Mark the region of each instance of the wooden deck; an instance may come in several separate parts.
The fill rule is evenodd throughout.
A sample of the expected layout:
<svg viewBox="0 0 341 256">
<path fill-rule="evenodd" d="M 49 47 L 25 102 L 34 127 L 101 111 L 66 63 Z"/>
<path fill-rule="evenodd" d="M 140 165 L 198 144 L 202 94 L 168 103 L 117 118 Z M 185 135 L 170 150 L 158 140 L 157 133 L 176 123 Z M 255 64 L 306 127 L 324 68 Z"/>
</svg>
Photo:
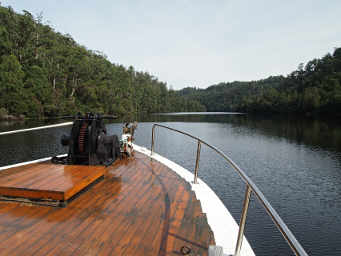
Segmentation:
<svg viewBox="0 0 341 256">
<path fill-rule="evenodd" d="M 42 163 L 32 164 L 22 167 L 11 168 L 0 172 L 0 195 L 17 199 L 17 200 L 26 199 L 35 199 L 65 201 L 69 199 L 73 196 L 104 175 L 105 171 L 105 167 L 99 166 L 87 166 L 73 165 L 75 166 L 54 165 L 49 162 L 44 162 Z"/>
<path fill-rule="evenodd" d="M 156 161 L 152 161 L 143 154 L 135 153 L 135 157 L 129 159 L 118 161 L 112 166 L 107 168 L 104 178 L 85 191 L 83 191 L 64 208 L 5 201 L 0 201 L 0 255 L 162 255 L 181 255 L 181 248 L 190 248 L 191 252 L 186 255 L 207 255 L 207 249 L 210 244 L 214 244 L 214 237 L 207 222 L 205 214 L 201 211 L 201 206 L 189 184 L 168 168 Z"/>
</svg>

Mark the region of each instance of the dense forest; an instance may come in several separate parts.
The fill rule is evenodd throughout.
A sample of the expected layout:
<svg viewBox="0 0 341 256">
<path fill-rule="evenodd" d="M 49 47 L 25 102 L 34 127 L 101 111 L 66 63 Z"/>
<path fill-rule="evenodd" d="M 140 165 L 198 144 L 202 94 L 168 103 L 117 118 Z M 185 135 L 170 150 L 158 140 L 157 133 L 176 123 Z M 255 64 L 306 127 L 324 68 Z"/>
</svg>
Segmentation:
<svg viewBox="0 0 341 256">
<path fill-rule="evenodd" d="M 266 79 L 256 81 L 244 82 L 239 81 L 223 83 L 211 86 L 206 89 L 186 88 L 176 92 L 181 96 L 189 100 L 196 100 L 206 107 L 207 111 L 235 111 L 248 112 L 271 113 L 285 113 L 316 114 L 323 113 L 340 115 L 341 111 L 341 48 L 336 48 L 333 54 L 328 54 L 322 58 L 309 61 L 305 66 L 302 62 L 298 67 L 298 69 L 287 76 L 272 76 Z"/>
<path fill-rule="evenodd" d="M 131 66 L 127 68 L 118 64 L 111 63 L 103 53 L 90 50 L 74 41 L 70 34 L 63 35 L 44 23 L 41 15 L 35 17 L 26 10 L 21 14 L 15 13 L 11 7 L 0 7 L 0 119 L 15 116 L 41 118 L 73 114 L 77 112 L 92 112 L 123 115 L 128 114 L 164 112 L 201 111 L 229 111 L 275 113 L 297 113 L 306 114 L 325 113 L 334 114 L 341 113 L 341 48 L 336 48 L 333 54 L 328 54 L 320 59 L 314 59 L 305 64 L 300 64 L 297 70 L 286 76 L 272 76 L 263 80 L 244 82 L 226 82 L 210 86 L 206 89 L 201 89 L 189 87 L 178 91 L 168 89 L 166 83 L 160 81 L 155 77 L 145 72 L 138 72 Z"/>
<path fill-rule="evenodd" d="M 25 117 L 47 117 L 71 114 L 78 112 L 92 112 L 121 115 L 126 113 L 189 111 L 201 111 L 206 109 L 198 101 L 181 98 L 174 90 L 168 90 L 167 85 L 148 73 L 138 72 L 131 66 L 127 68 L 121 65 L 114 64 L 108 61 L 105 55 L 101 52 L 89 50 L 75 42 L 71 36 L 59 33 L 49 26 L 43 23 L 43 18 L 39 14 L 36 18 L 29 12 L 24 10 L 22 15 L 15 13 L 11 7 L 0 7 L 0 116 L 7 119 L 11 115 Z"/>
</svg>

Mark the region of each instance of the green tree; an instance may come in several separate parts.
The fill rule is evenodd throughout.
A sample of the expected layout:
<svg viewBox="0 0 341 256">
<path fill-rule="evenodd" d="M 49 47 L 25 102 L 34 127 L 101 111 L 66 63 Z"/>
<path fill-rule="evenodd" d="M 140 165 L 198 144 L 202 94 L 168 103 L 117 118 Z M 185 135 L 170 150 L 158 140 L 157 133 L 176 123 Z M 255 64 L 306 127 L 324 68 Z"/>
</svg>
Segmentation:
<svg viewBox="0 0 341 256">
<path fill-rule="evenodd" d="M 0 64 L 0 106 L 8 110 L 9 113 L 17 114 L 25 112 L 26 108 L 24 103 L 22 100 L 24 96 L 24 88 L 23 83 L 24 73 L 20 64 L 16 56 L 12 55 L 6 55 L 2 56 Z"/>
</svg>

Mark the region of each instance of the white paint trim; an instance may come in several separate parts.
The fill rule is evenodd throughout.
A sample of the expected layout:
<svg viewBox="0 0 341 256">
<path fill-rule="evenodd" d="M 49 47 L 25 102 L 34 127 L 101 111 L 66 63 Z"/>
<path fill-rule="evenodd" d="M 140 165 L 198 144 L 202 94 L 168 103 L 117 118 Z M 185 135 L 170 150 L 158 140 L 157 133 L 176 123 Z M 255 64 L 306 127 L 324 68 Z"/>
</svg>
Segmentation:
<svg viewBox="0 0 341 256">
<path fill-rule="evenodd" d="M 28 129 L 14 130 L 5 132 L 1 132 L 0 135 L 1 137 L 1 135 L 5 135 L 17 133 L 30 131 L 44 129 L 58 127 L 71 125 L 74 123 L 72 122 L 65 122 L 63 123 L 57 124 L 44 126 L 29 128 Z"/>
<path fill-rule="evenodd" d="M 185 180 L 191 184 L 193 191 L 195 191 L 197 197 L 201 202 L 202 210 L 206 213 L 209 225 L 214 233 L 216 244 L 223 247 L 224 254 L 233 255 L 234 253 L 239 228 L 237 222 L 235 221 L 230 213 L 215 193 L 205 182 L 198 178 L 198 184 L 193 184 L 194 175 L 184 168 L 168 159 L 161 156 L 156 153 L 153 153 L 152 158 L 167 166 L 179 175 Z M 241 254 L 243 256 L 255 256 L 255 255 L 250 245 L 245 236 L 244 236 Z M 134 149 L 139 152 L 144 154 L 150 157 L 150 150 L 148 149 L 134 144 Z"/>
<path fill-rule="evenodd" d="M 37 163 L 49 160 L 53 157 L 46 157 L 48 158 L 43 158 L 31 161 L 24 162 L 16 164 L 0 167 L 0 171 L 6 169 L 16 167 L 18 167 L 29 164 Z M 63 157 L 68 155 L 66 154 L 61 154 L 63 155 L 59 155 L 56 157 Z"/>
</svg>

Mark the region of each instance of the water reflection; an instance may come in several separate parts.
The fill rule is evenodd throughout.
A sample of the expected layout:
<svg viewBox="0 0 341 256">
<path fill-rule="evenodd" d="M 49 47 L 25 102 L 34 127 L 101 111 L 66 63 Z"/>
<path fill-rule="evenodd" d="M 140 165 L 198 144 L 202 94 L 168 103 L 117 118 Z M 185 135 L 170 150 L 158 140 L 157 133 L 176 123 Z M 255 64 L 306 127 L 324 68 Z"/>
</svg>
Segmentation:
<svg viewBox="0 0 341 256">
<path fill-rule="evenodd" d="M 289 117 L 217 116 L 189 116 L 161 116 L 148 120 L 160 122 L 177 129 L 191 133 L 218 147 L 228 154 L 235 162 L 241 166 L 260 188 L 305 248 L 310 255 L 339 255 L 341 251 L 337 234 L 341 234 L 341 219 L 339 215 L 341 203 L 341 143 L 340 125 L 339 121 Z M 215 153 L 203 147 L 200 164 L 199 176 L 207 182 L 216 192 L 238 221 L 240 215 L 241 203 L 245 188 L 239 178 Z M 279 233 L 275 229 L 269 218 L 254 198 L 250 207 L 247 230 L 247 235 L 258 255 L 289 255 L 290 251 Z M 196 143 L 182 136 L 159 130 L 157 136 L 157 151 L 190 170 L 194 170 Z M 139 143 L 150 147 L 150 135 L 140 139 Z M 142 125 L 140 132 L 150 132 L 152 123 Z"/>
<path fill-rule="evenodd" d="M 140 116 L 136 118 L 140 122 L 136 134 L 136 143 L 150 148 L 152 123 L 158 122 L 196 135 L 225 152 L 239 165 L 244 169 L 266 196 L 310 255 L 341 255 L 341 248 L 339 238 L 341 231 L 341 157 L 341 124 L 339 120 L 315 119 L 296 117 L 236 115 L 154 115 L 150 116 Z M 19 134 L 0 137 L 0 165 L 15 163 L 63 153 L 67 150 L 61 146 L 59 141 L 62 134 L 69 132 L 70 128 L 63 127 L 54 129 L 37 131 L 25 134 Z M 215 191 L 237 220 L 239 220 L 241 204 L 245 189 L 238 175 L 228 168 L 219 156 L 203 146 L 198 176 L 205 180 Z M 262 208 L 253 198 L 249 213 L 248 223 L 246 230 L 248 238 L 258 255 L 288 255 L 289 251 L 280 234 L 276 231 Z M 156 150 L 190 170 L 194 169 L 196 149 L 196 142 L 166 131 L 157 130 Z M 121 134 L 122 122 L 134 120 L 134 117 L 127 117 L 108 125 L 108 133 Z"/>
<path fill-rule="evenodd" d="M 269 136 L 284 138 L 298 144 L 302 144 L 334 151 L 341 152 L 341 121 L 329 119 L 314 119 L 305 117 L 287 116 L 262 116 L 240 115 L 175 115 L 169 116 L 165 115 L 151 116 L 143 120 L 158 122 L 203 122 L 224 123 L 231 124 L 234 128 L 241 127 L 249 129 L 254 133 Z"/>
<path fill-rule="evenodd" d="M 128 116 L 115 120 L 115 123 L 122 123 L 137 120 L 140 122 L 193 122 L 231 124 L 234 128 L 241 127 L 250 129 L 253 133 L 268 136 L 273 136 L 287 139 L 298 144 L 302 144 L 334 151 L 341 152 L 341 121 L 330 119 L 316 119 L 304 117 L 290 116 L 255 116 L 237 113 L 220 112 L 216 113 L 209 113 L 208 115 L 204 113 L 176 113 L 132 116 Z M 46 121 L 31 120 L 27 121 L 18 121 L 14 122 L 0 121 L 0 131 L 6 131 L 46 125 L 54 123 L 54 120 Z M 111 122 L 106 121 L 107 124 Z"/>
</svg>

